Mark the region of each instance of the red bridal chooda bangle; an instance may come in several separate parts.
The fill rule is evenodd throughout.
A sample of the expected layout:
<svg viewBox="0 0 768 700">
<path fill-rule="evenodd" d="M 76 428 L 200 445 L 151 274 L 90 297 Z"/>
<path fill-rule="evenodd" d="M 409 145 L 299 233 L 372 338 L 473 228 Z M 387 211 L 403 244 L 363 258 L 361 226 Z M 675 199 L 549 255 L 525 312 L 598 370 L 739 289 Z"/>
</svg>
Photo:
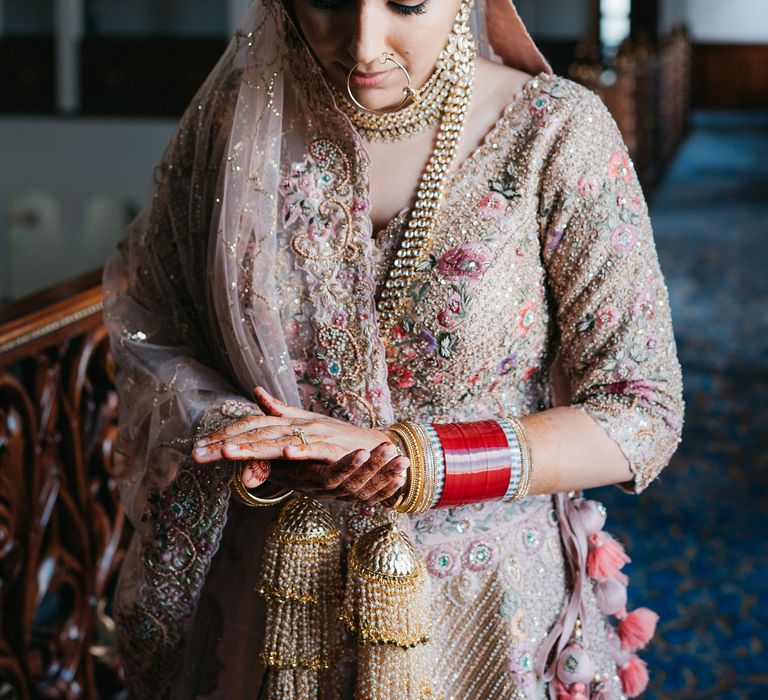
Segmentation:
<svg viewBox="0 0 768 700">
<path fill-rule="evenodd" d="M 438 424 L 396 423 L 384 431 L 402 445 L 411 463 L 404 488 L 388 503 L 393 509 L 404 513 L 420 513 L 432 508 L 447 508 L 494 500 L 512 502 L 524 499 L 530 488 L 531 466 L 531 453 L 524 427 L 518 419 L 484 420 L 473 422 Z"/>
</svg>

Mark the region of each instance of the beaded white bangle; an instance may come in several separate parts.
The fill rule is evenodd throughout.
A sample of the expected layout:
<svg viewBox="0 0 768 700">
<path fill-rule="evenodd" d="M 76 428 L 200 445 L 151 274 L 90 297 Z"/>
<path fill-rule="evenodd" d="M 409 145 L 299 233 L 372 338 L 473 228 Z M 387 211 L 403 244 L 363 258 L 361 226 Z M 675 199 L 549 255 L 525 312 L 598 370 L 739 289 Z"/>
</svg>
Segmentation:
<svg viewBox="0 0 768 700">
<path fill-rule="evenodd" d="M 427 424 L 420 424 L 429 440 L 432 449 L 432 453 L 435 467 L 435 486 L 434 495 L 429 508 L 433 508 L 441 501 L 445 480 L 445 459 L 442 444 L 437 433 L 431 425 Z"/>
<path fill-rule="evenodd" d="M 531 455 L 523 424 L 518 420 L 513 418 L 508 420 L 499 420 L 498 422 L 506 435 L 510 449 L 511 469 L 510 482 L 506 494 L 502 499 L 506 502 L 517 502 L 526 497 L 530 488 L 531 470 Z"/>
</svg>

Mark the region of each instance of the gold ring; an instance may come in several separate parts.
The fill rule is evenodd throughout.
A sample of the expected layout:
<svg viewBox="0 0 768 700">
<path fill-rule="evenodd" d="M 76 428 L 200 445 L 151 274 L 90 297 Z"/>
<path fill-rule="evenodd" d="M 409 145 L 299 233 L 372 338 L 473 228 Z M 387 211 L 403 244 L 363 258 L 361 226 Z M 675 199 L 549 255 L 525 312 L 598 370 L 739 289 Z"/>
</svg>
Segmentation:
<svg viewBox="0 0 768 700">
<path fill-rule="evenodd" d="M 304 429 L 299 427 L 295 427 L 291 429 L 293 435 L 299 437 L 301 441 L 304 445 L 308 445 L 309 443 Z"/>
<path fill-rule="evenodd" d="M 378 61 L 383 64 L 389 61 L 395 64 L 405 75 L 408 84 L 403 89 L 404 99 L 396 108 L 389 110 L 372 110 L 366 107 L 356 99 L 352 91 L 350 83 L 351 77 L 357 67 L 361 62 L 358 61 L 351 69 L 348 74 L 346 83 L 347 91 L 352 102 L 361 110 L 369 114 L 376 115 L 382 115 L 395 113 L 402 109 L 410 99 L 417 101 L 419 97 L 419 90 L 413 86 L 411 78 L 405 67 L 398 61 L 394 58 L 393 54 L 386 52 Z"/>
</svg>

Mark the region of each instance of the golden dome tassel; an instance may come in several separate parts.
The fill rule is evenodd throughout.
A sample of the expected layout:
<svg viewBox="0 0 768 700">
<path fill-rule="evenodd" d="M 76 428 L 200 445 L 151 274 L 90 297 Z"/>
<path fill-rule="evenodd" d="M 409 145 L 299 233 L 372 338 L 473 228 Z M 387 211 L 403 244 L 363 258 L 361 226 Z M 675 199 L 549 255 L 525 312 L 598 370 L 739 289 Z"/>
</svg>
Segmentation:
<svg viewBox="0 0 768 700">
<path fill-rule="evenodd" d="M 430 604 L 427 579 L 423 564 L 410 538 L 393 520 L 387 524 L 376 528 L 361 536 L 350 551 L 342 618 L 359 643 L 355 700 L 419 700 L 432 697 L 428 637 L 430 626 Z"/>
<path fill-rule="evenodd" d="M 288 501 L 269 530 L 263 556 L 260 582 L 256 590 L 267 602 L 265 640 L 261 660 L 269 668 L 267 694 L 270 700 L 308 700 L 321 697 L 324 673 L 338 656 L 341 627 L 338 620 L 338 606 L 340 599 L 340 533 L 328 511 L 316 500 L 301 496 Z"/>
</svg>

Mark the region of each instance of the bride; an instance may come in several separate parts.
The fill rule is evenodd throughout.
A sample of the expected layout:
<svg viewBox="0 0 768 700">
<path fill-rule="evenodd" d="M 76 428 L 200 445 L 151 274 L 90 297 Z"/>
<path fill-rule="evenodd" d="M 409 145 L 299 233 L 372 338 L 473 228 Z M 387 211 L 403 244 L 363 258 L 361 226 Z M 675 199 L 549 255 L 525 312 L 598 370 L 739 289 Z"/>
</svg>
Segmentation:
<svg viewBox="0 0 768 700">
<path fill-rule="evenodd" d="M 657 616 L 645 608 L 628 610 L 622 546 L 603 530 L 606 510 L 581 490 L 612 483 L 639 494 L 656 478 L 677 447 L 682 425 L 681 381 L 669 311 L 643 194 L 615 123 L 594 93 L 552 73 L 508 0 L 300 0 L 255 0 L 216 67 L 186 112 L 158 168 L 152 197 L 105 270 L 106 317 L 117 374 L 120 415 L 115 467 L 124 507 L 136 529 L 117 587 L 115 613 L 130 692 L 136 698 L 617 698 L 642 693 L 648 673 L 637 653 L 652 637 Z"/>
</svg>

